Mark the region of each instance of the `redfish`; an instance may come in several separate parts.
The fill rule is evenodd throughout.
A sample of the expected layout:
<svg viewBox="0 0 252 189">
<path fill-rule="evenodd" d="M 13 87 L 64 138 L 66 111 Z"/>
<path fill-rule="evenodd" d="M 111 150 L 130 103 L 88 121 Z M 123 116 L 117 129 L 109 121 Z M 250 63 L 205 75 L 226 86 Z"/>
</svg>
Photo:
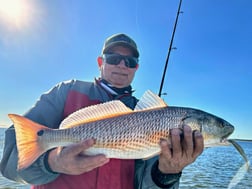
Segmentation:
<svg viewBox="0 0 252 189">
<path fill-rule="evenodd" d="M 193 130 L 197 130 L 201 132 L 204 138 L 204 143 L 205 147 L 209 147 L 219 145 L 234 131 L 234 127 L 226 121 L 212 114 L 197 109 L 182 107 L 175 107 L 169 106 L 160 98 L 148 90 L 139 101 L 134 110 L 129 109 L 122 102 L 117 100 L 87 107 L 74 112 L 62 121 L 58 129 L 52 129 L 34 122 L 24 117 L 13 114 L 8 114 L 14 124 L 16 135 L 18 154 L 18 170 L 23 169 L 29 166 L 41 155 L 50 149 L 61 146 L 65 146 L 92 138 L 96 141 L 95 145 L 83 152 L 88 155 L 100 154 L 104 154 L 109 158 L 132 159 L 147 159 L 160 153 L 160 139 L 164 139 L 169 140 L 170 134 L 170 130 L 174 128 L 182 128 L 185 124 L 190 126 Z"/>
</svg>

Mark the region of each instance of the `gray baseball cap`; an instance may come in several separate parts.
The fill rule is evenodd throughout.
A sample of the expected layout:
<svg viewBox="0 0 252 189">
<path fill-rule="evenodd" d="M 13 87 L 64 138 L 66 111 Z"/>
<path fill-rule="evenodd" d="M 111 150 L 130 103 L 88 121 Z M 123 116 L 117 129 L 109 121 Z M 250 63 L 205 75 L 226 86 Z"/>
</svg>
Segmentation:
<svg viewBox="0 0 252 189">
<path fill-rule="evenodd" d="M 134 57 L 138 58 L 139 57 L 139 53 L 137 49 L 137 45 L 136 45 L 135 41 L 125 34 L 119 33 L 120 34 L 115 34 L 111 36 L 106 39 L 102 50 L 102 54 L 108 53 L 112 47 L 118 46 L 122 46 L 130 48 L 132 50 Z"/>
</svg>

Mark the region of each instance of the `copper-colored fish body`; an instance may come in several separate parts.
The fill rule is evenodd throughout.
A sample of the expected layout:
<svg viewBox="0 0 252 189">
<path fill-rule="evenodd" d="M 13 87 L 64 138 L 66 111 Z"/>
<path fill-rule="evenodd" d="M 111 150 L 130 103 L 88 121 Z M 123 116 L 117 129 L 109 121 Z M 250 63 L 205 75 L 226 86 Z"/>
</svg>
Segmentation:
<svg viewBox="0 0 252 189">
<path fill-rule="evenodd" d="M 148 91 L 139 102 L 134 110 L 129 109 L 121 101 L 113 101 L 84 108 L 75 112 L 62 121 L 59 129 L 50 129 L 44 126 L 38 124 L 24 117 L 13 114 L 9 115 L 13 122 L 16 132 L 16 136 L 19 159 L 19 169 L 26 168 L 40 156 L 44 152 L 52 148 L 60 146 L 66 146 L 70 144 L 75 143 L 92 138 L 96 140 L 95 145 L 84 152 L 86 154 L 104 154 L 110 158 L 133 159 L 145 159 L 156 155 L 160 152 L 159 139 L 165 139 L 169 140 L 169 131 L 174 128 L 182 128 L 184 124 L 188 125 L 194 130 L 199 130 L 203 134 L 205 146 L 212 146 L 219 143 L 233 132 L 234 127 L 224 120 L 206 112 L 200 110 L 189 108 L 168 106 L 157 96 Z"/>
</svg>

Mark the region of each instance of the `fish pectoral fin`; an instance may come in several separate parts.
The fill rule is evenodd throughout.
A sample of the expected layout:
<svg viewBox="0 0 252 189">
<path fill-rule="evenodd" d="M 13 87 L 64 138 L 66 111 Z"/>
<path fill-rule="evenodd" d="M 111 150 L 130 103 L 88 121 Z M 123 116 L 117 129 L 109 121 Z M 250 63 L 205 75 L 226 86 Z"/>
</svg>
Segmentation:
<svg viewBox="0 0 252 189">
<path fill-rule="evenodd" d="M 168 105 L 157 95 L 152 92 L 153 91 L 147 90 L 140 99 L 135 108 L 134 111 L 138 111 L 154 109 L 159 108 L 167 107 Z"/>
<path fill-rule="evenodd" d="M 122 102 L 118 100 L 114 100 L 112 101 L 107 102 L 100 104 L 94 105 L 83 108 L 71 114 L 66 118 L 64 119 L 60 125 L 60 128 L 68 128 L 91 122 L 118 116 L 121 115 L 132 113 L 133 111 L 122 103 Z"/>
</svg>

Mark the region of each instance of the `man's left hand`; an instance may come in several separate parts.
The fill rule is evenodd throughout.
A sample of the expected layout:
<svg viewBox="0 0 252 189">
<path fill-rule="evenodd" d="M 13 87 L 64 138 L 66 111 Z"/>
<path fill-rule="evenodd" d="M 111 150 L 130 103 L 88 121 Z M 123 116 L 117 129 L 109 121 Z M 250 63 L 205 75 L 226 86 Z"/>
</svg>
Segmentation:
<svg viewBox="0 0 252 189">
<path fill-rule="evenodd" d="M 170 135 L 170 141 L 162 140 L 160 143 L 161 149 L 161 153 L 159 157 L 159 165 L 158 167 L 161 172 L 166 174 L 170 173 L 178 173 L 182 171 L 184 167 L 185 167 L 195 161 L 198 156 L 203 152 L 204 146 L 202 134 L 198 131 L 193 132 L 189 126 L 185 125 L 182 130 L 177 128 L 171 130 Z"/>
</svg>

